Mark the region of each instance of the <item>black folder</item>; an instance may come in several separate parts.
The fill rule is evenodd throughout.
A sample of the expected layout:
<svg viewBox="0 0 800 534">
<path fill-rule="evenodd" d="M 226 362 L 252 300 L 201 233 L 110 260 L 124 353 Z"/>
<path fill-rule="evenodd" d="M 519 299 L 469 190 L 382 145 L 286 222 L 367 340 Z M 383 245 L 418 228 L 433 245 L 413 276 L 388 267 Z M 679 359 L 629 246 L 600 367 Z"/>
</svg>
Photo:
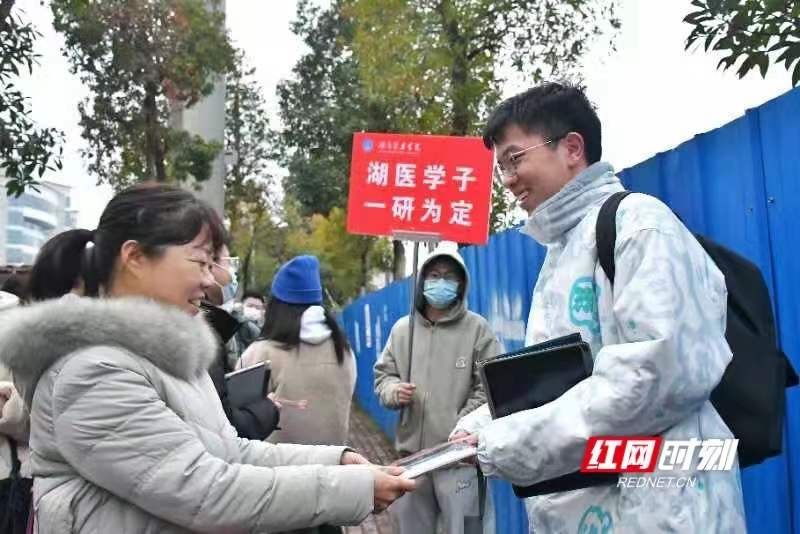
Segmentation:
<svg viewBox="0 0 800 534">
<path fill-rule="evenodd" d="M 232 407 L 241 408 L 258 402 L 266 398 L 270 376 L 270 369 L 268 363 L 262 362 L 255 365 L 248 367 L 226 374 L 224 378 L 226 385 L 227 397 Z"/>
<path fill-rule="evenodd" d="M 555 400 L 579 382 L 591 376 L 593 363 L 590 347 L 582 339 L 579 332 L 550 340 L 480 362 L 478 367 L 492 417 L 499 418 L 521 411 L 536 408 Z M 576 472 L 525 487 L 513 485 L 513 489 L 518 498 L 575 490 L 592 486 L 617 484 L 618 474 L 587 474 Z"/>
</svg>

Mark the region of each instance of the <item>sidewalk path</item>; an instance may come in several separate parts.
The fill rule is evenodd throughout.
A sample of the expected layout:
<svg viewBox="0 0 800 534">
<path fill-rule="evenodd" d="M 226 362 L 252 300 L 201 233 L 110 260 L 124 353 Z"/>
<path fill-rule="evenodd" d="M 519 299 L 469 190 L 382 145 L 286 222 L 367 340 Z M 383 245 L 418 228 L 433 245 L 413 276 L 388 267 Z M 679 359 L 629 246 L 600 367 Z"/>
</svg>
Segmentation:
<svg viewBox="0 0 800 534">
<path fill-rule="evenodd" d="M 386 465 L 398 458 L 391 443 L 377 426 L 361 408 L 354 404 L 350 420 L 350 435 L 349 439 L 350 445 L 376 464 Z M 356 527 L 349 527 L 345 529 L 346 534 L 392 534 L 391 520 L 386 512 L 381 514 L 368 516 L 362 524 Z"/>
</svg>

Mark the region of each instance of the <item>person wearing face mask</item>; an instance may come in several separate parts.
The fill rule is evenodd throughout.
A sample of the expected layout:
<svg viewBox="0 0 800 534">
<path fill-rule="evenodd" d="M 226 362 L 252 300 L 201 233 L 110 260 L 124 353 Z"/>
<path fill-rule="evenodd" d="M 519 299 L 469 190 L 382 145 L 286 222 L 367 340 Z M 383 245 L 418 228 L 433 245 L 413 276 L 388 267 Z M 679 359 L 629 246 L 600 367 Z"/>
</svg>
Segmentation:
<svg viewBox="0 0 800 534">
<path fill-rule="evenodd" d="M 269 436 L 278 426 L 280 419 L 280 408 L 269 398 L 265 398 L 255 403 L 240 407 L 232 406 L 229 401 L 224 375 L 234 370 L 238 360 L 239 353 L 237 341 L 237 335 L 244 325 L 231 311 L 237 289 L 236 258 L 230 258 L 227 245 L 222 245 L 215 256 L 215 260 L 212 265 L 213 285 L 206 289 L 206 300 L 201 305 L 206 320 L 212 327 L 217 335 L 218 342 L 216 357 L 209 369 L 209 374 L 222 403 L 225 414 L 240 437 L 257 440 L 262 440 Z"/>
<path fill-rule="evenodd" d="M 263 327 L 265 314 L 265 306 L 264 297 L 258 292 L 250 290 L 244 292 L 241 301 L 241 306 L 234 309 L 233 315 L 240 321 L 241 325 L 236 333 L 237 351 L 238 349 L 240 357 L 250 345 L 254 341 L 258 338 Z"/>
<path fill-rule="evenodd" d="M 245 352 L 239 362 L 240 368 L 266 361 L 270 362 L 271 372 L 268 389 L 278 402 L 283 404 L 281 428 L 270 435 L 268 441 L 272 443 L 293 443 L 313 445 L 337 445 L 345 443 L 348 438 L 351 407 L 356 378 L 355 358 L 344 333 L 332 313 L 322 306 L 323 295 L 319 260 L 313 255 L 301 255 L 290 260 L 279 268 L 273 280 L 263 328 L 258 339 Z M 339 526 L 323 525 L 313 529 L 297 529 L 283 534 L 340 534 L 343 530 Z"/>
<path fill-rule="evenodd" d="M 502 349 L 485 319 L 467 309 L 465 299 L 470 280 L 461 255 L 439 246 L 423 263 L 417 285 L 417 306 L 412 317 L 401 318 L 394 326 L 384 349 L 375 366 L 375 392 L 381 404 L 389 409 L 404 410 L 396 432 L 396 448 L 400 455 L 405 456 L 446 441 L 458 420 L 486 402 L 477 367 L 478 361 L 501 354 Z M 442 524 L 446 533 L 482 532 L 478 496 L 478 482 L 475 467 L 455 467 L 419 477 L 416 493 L 404 496 L 391 507 L 400 533 L 436 532 L 438 522 Z M 409 363 L 410 320 L 415 320 L 412 359 Z"/>
</svg>

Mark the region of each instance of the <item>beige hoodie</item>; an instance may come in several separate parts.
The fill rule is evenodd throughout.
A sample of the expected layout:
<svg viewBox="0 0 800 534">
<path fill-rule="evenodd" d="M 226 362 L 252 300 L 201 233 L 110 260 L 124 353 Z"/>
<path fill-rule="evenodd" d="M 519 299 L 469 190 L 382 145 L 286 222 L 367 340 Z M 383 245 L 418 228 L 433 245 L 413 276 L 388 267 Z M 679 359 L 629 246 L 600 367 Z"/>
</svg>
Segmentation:
<svg viewBox="0 0 800 534">
<path fill-rule="evenodd" d="M 381 356 L 375 365 L 375 392 L 383 406 L 392 409 L 400 409 L 397 399 L 397 385 L 402 382 L 413 382 L 417 388 L 411 404 L 405 407 L 405 413 L 396 432 L 396 449 L 402 453 L 412 453 L 445 441 L 459 419 L 484 403 L 485 398 L 476 365 L 478 361 L 498 355 L 503 350 L 484 318 L 467 310 L 464 298 L 460 298 L 453 304 L 445 318 L 435 323 L 425 318 L 422 312 L 426 303 L 421 291 L 424 284 L 421 276 L 417 285 L 417 311 L 414 315 L 415 322 L 412 367 L 410 371 L 408 350 L 410 338 L 409 316 L 401 318 L 394 326 Z M 469 283 L 469 275 L 459 253 L 446 251 L 439 248 L 427 258 L 420 272 L 437 257 L 447 256 L 455 260 L 463 269 L 465 283 L 459 295 L 466 295 Z"/>
<path fill-rule="evenodd" d="M 287 350 L 282 344 L 271 340 L 261 340 L 253 342 L 239 360 L 238 367 L 245 367 L 269 360 L 271 372 L 268 391 L 278 397 L 295 401 L 304 400 L 308 402 L 306 409 L 302 410 L 294 406 L 284 406 L 281 412 L 280 429 L 273 432 L 267 439 L 270 443 L 291 443 L 321 445 L 341 445 L 347 441 L 352 398 L 356 379 L 355 359 L 349 350 L 345 351 L 344 360 L 340 366 L 337 360 L 330 330 L 325 323 L 323 307 L 311 306 L 304 313 L 301 320 L 300 345 Z"/>
</svg>

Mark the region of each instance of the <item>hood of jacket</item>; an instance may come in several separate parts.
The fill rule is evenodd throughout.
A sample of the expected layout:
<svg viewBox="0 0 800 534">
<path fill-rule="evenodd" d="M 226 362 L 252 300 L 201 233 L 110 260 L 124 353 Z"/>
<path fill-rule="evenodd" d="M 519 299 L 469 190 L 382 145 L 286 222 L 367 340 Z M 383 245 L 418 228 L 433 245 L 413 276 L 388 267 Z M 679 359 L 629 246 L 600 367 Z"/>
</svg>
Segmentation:
<svg viewBox="0 0 800 534">
<path fill-rule="evenodd" d="M 46 370 L 60 358 L 83 348 L 104 345 L 119 347 L 146 359 L 167 373 L 179 378 L 186 379 L 205 373 L 214 359 L 216 348 L 216 339 L 212 330 L 200 316 L 193 317 L 178 309 L 148 299 L 127 297 L 106 299 L 76 298 L 52 300 L 4 312 L 0 327 L 0 361 L 10 369 L 28 405 L 31 400 L 39 379 Z"/>
<path fill-rule="evenodd" d="M 578 174 L 559 191 L 536 208 L 525 223 L 521 231 L 543 245 L 547 246 L 560 240 L 582 220 L 593 207 L 602 202 L 611 194 L 624 189 L 619 179 L 615 176 L 613 167 L 609 164 L 601 161 L 591 165 Z"/>
<path fill-rule="evenodd" d="M 324 308 L 320 306 L 309 306 L 301 316 L 301 327 L 299 335 L 301 341 L 310 344 L 317 345 L 322 343 L 332 337 L 332 332 L 326 322 Z"/>
<path fill-rule="evenodd" d="M 445 245 L 439 245 L 424 261 L 419 270 L 419 274 L 416 285 L 416 309 L 418 318 L 425 323 L 429 321 L 424 317 L 424 313 L 426 302 L 424 295 L 424 281 L 423 274 L 428 266 L 435 260 L 439 258 L 446 257 L 454 260 L 461 269 L 464 283 L 459 289 L 457 300 L 451 305 L 446 316 L 438 322 L 444 323 L 456 320 L 463 316 L 467 309 L 466 296 L 469 289 L 470 279 L 468 270 L 464 261 L 460 254 L 455 250 Z"/>
</svg>

